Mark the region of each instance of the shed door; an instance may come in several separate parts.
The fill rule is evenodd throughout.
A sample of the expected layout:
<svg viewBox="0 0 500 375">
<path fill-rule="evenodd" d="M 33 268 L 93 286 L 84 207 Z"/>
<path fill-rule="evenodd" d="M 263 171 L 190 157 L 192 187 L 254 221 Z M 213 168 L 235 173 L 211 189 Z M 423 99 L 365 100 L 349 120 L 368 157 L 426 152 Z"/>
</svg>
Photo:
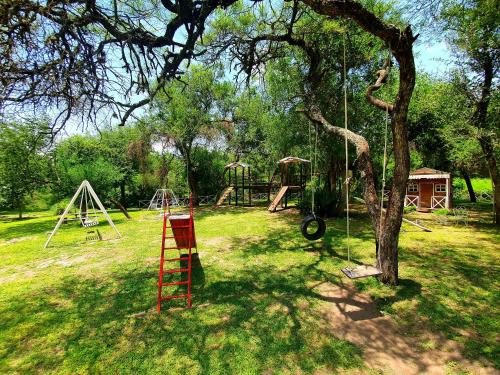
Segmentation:
<svg viewBox="0 0 500 375">
<path fill-rule="evenodd" d="M 433 193 L 433 184 L 431 183 L 421 183 L 420 186 L 420 207 L 426 208 L 430 208 L 431 206 L 431 201 Z"/>
</svg>

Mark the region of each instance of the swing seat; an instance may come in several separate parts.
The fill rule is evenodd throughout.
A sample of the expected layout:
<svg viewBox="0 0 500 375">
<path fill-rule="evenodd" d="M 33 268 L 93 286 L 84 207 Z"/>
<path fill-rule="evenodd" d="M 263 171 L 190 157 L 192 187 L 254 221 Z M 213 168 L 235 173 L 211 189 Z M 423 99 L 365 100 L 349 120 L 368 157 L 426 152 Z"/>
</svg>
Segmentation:
<svg viewBox="0 0 500 375">
<path fill-rule="evenodd" d="M 382 274 L 381 270 L 375 266 L 368 265 L 364 264 L 358 266 L 349 268 L 344 268 L 340 270 L 350 279 L 355 279 L 373 276 L 378 276 Z"/>
<path fill-rule="evenodd" d="M 95 226 L 99 224 L 99 221 L 97 220 L 92 220 L 90 221 L 82 221 L 82 225 L 85 227 L 90 227 Z"/>
</svg>

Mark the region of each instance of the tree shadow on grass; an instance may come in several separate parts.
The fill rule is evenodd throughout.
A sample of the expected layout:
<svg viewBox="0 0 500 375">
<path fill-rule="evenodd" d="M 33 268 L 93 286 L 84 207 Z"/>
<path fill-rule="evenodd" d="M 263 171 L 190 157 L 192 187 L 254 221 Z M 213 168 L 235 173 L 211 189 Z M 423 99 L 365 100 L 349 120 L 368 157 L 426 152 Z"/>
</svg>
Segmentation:
<svg viewBox="0 0 500 375">
<path fill-rule="evenodd" d="M 3 306 L 0 327 L 4 335 L 4 356 L 7 360 L 0 364 L 2 371 L 124 372 L 131 373 L 157 371 L 163 368 L 178 373 L 186 372 L 190 368 L 196 373 L 240 373 L 248 369 L 258 374 L 268 370 L 312 372 L 319 367 L 332 369 L 357 367 L 362 364 L 361 352 L 353 345 L 320 332 L 300 304 L 315 296 L 304 285 L 304 278 L 292 278 L 269 267 L 240 272 L 230 280 L 215 280 L 205 284 L 203 273 L 192 274 L 196 299 L 194 309 L 172 310 L 164 309 L 161 314 L 150 312 L 140 319 L 130 318 L 131 314 L 151 308 L 156 293 L 154 272 L 129 270 L 109 279 L 67 277 L 60 284 L 45 288 L 29 295 L 10 298 Z M 203 291 L 198 288 L 204 284 Z"/>
<path fill-rule="evenodd" d="M 5 240 L 10 240 L 16 238 L 23 237 L 28 235 L 31 236 L 49 232 L 53 229 L 56 223 L 55 221 L 48 219 L 44 220 L 35 222 L 29 220 L 18 222 L 14 225 L 6 226 L 0 226 L 0 237 Z"/>
<path fill-rule="evenodd" d="M 57 223 L 58 217 L 48 217 L 43 220 L 38 221 L 24 220 L 18 222 L 14 225 L 4 226 L 0 225 L 0 237 L 5 240 L 9 240 L 29 235 L 30 236 L 50 233 L 53 230 Z M 101 230 L 105 230 L 111 228 L 103 216 L 99 221 L 99 225 L 95 227 L 85 228 L 81 225 L 79 221 L 72 221 L 68 223 L 62 224 L 58 231 L 63 231 L 66 229 L 82 228 L 82 232 L 88 229 L 93 229 L 98 228 Z M 128 221 L 124 218 L 117 218 L 112 221 L 118 226 Z"/>
</svg>

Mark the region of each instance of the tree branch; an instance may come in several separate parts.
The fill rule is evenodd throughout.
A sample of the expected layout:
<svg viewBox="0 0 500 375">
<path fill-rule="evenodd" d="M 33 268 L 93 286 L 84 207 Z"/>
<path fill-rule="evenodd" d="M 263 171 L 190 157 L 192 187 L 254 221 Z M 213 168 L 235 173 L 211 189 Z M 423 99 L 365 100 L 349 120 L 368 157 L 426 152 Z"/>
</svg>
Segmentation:
<svg viewBox="0 0 500 375">
<path fill-rule="evenodd" d="M 376 72 L 377 78 L 376 82 L 372 85 L 368 86 L 366 92 L 366 96 L 369 102 L 373 105 L 381 109 L 390 113 L 393 111 L 394 107 L 393 105 L 382 100 L 374 96 L 373 97 L 373 92 L 379 90 L 386 81 L 389 75 L 390 71 L 390 67 L 391 63 L 389 56 L 380 70 Z"/>
</svg>

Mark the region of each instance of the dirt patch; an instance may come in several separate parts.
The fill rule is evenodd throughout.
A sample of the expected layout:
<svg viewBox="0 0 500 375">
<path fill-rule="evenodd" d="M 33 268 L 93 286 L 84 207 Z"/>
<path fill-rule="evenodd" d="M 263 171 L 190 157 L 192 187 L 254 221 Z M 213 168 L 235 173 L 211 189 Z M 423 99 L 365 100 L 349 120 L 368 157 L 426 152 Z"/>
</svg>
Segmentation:
<svg viewBox="0 0 500 375">
<path fill-rule="evenodd" d="M 41 269 L 46 268 L 52 265 L 59 265 L 65 267 L 71 266 L 77 264 L 84 262 L 87 260 L 96 256 L 97 254 L 88 253 L 81 255 L 72 257 L 68 255 L 63 255 L 58 257 L 46 259 L 40 262 L 39 261 L 35 268 Z"/>
<path fill-rule="evenodd" d="M 381 314 L 377 309 L 375 303 L 367 296 L 360 293 L 351 285 L 338 286 L 330 283 L 323 283 L 315 289 L 327 303 L 323 307 L 321 314 L 327 323 L 327 327 L 336 337 L 350 341 L 363 350 L 366 364 L 370 369 L 381 371 L 388 374 L 448 374 L 451 366 L 457 369 L 469 371 L 473 374 L 483 375 L 500 373 L 491 367 L 484 367 L 479 363 L 472 363 L 461 356 L 463 347 L 458 343 L 432 333 L 426 332 L 419 337 L 403 335 L 392 318 Z M 423 349 L 428 342 L 433 342 L 432 347 L 427 350 Z"/>
<path fill-rule="evenodd" d="M 211 247 L 219 245 L 223 243 L 227 238 L 227 237 L 220 236 L 218 237 L 214 237 L 206 239 L 203 239 L 203 246 L 206 247 Z"/>
<path fill-rule="evenodd" d="M 34 236 L 24 236 L 26 237 L 21 237 L 13 238 L 9 240 L 5 241 L 5 244 L 11 244 L 27 240 L 32 238 Z"/>
</svg>

